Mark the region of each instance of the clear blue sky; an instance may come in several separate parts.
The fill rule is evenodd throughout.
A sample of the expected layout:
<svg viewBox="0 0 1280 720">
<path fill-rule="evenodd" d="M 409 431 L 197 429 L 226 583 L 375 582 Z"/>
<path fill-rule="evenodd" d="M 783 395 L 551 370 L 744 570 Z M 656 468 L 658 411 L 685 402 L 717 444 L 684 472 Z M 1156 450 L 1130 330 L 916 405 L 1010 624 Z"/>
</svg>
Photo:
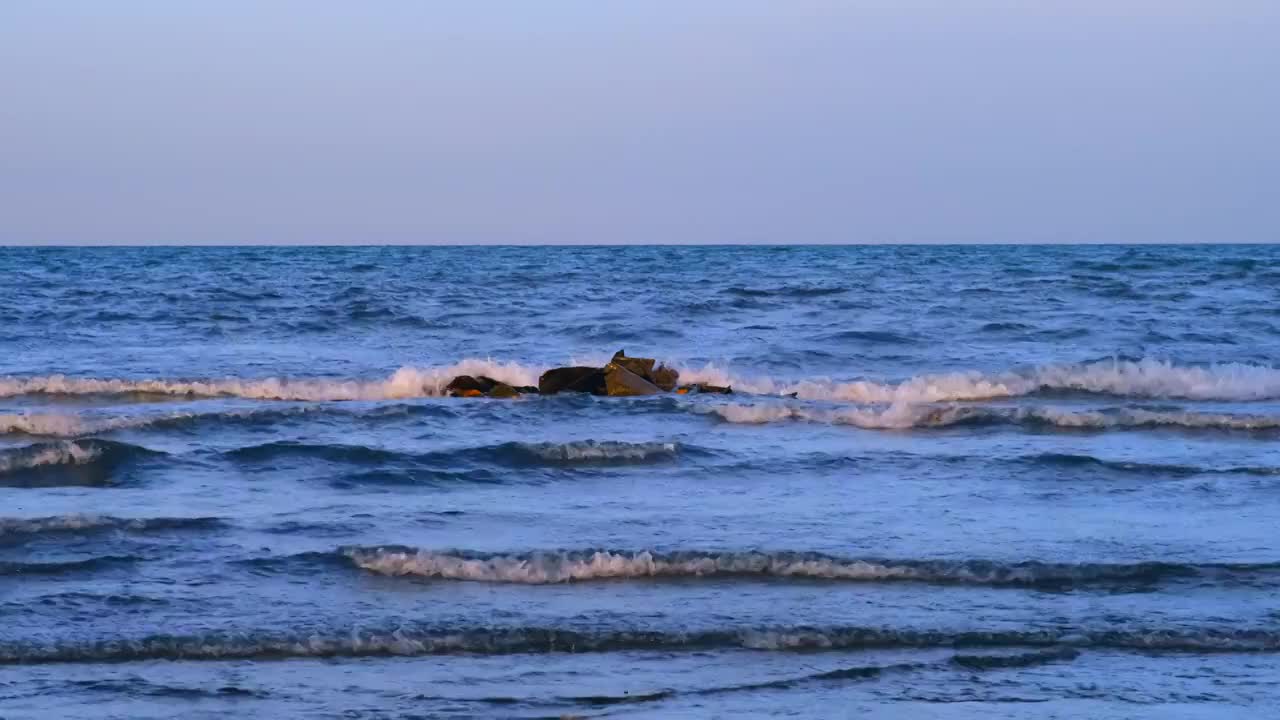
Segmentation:
<svg viewBox="0 0 1280 720">
<path fill-rule="evenodd" d="M 1280 241 L 1280 3 L 1276 0 L 1065 0 L 1061 2 L 868 0 L 684 0 L 488 2 L 269 0 L 190 1 L 4 0 L 0 4 L 0 243 L 969 242 L 1162 242 Z"/>
</svg>

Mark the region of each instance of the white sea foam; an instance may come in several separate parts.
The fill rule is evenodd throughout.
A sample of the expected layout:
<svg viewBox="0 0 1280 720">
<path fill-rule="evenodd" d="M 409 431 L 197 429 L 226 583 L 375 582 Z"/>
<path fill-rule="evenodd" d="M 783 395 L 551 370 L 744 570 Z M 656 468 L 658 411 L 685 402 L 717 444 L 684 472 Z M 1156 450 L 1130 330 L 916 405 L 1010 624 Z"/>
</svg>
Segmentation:
<svg viewBox="0 0 1280 720">
<path fill-rule="evenodd" d="M 1064 428 L 1095 429 L 1152 428 L 1158 427 L 1255 431 L 1280 428 L 1280 417 L 1185 411 L 1156 411 L 1122 408 L 1103 410 L 1069 410 L 1050 407 L 990 407 L 966 405 L 934 405 L 899 403 L 878 407 L 832 409 L 783 405 L 730 403 L 696 408 L 696 411 L 711 413 L 730 423 L 757 424 L 786 421 L 799 421 L 852 426 L 867 429 L 901 429 L 941 427 L 972 423 L 1046 425 Z"/>
<path fill-rule="evenodd" d="M 681 381 L 724 385 L 747 393 L 783 395 L 795 393 L 801 399 L 890 404 L 980 400 L 1021 396 L 1043 390 L 1087 392 L 1129 397 L 1238 401 L 1280 399 L 1280 369 L 1265 366 L 1233 363 L 1204 366 L 1180 366 L 1166 361 L 1145 359 L 1137 361 L 1119 360 L 1070 365 L 1046 365 L 1021 373 L 1008 372 L 991 375 L 975 372 L 919 375 L 899 382 L 852 381 L 847 382 L 819 379 L 792 382 L 776 381 L 767 377 L 739 377 L 715 366 L 681 370 Z"/>
<path fill-rule="evenodd" d="M 125 394 L 136 393 L 204 397 L 230 396 L 264 400 L 333 401 L 354 400 L 381 400 L 436 396 L 443 394 L 443 389 L 456 375 L 484 375 L 512 385 L 536 385 L 541 369 L 513 363 L 504 363 L 479 359 L 467 359 L 448 367 L 430 368 L 403 367 L 383 380 L 348 380 L 271 378 L 259 379 L 174 380 L 158 379 L 143 380 L 72 378 L 62 375 L 0 379 L 0 397 L 41 393 L 77 395 L 90 394 Z"/>
<path fill-rule="evenodd" d="M 461 552 L 440 552 L 402 548 L 345 548 L 342 553 L 361 569 L 392 576 L 409 575 L 450 580 L 523 584 L 551 584 L 591 580 L 669 577 L 754 576 L 852 581 L 910 581 L 988 585 L 1031 585 L 1049 583 L 1084 583 L 1114 581 L 1153 580 L 1163 576 L 1207 572 L 1274 572 L 1274 566 L 1206 567 L 1152 563 L 1126 564 L 1010 563 L 957 560 L 890 560 L 837 558 L 814 553 L 780 552 L 698 552 L 552 551 L 499 555 L 484 555 Z"/>
<path fill-rule="evenodd" d="M 66 437 L 90 433 L 83 419 L 76 415 L 58 414 L 0 414 L 0 434 L 9 434 L 13 433 L 35 435 Z"/>
<path fill-rule="evenodd" d="M 593 441 L 589 440 L 563 443 L 520 444 L 520 447 L 541 458 L 549 461 L 572 462 L 576 461 L 591 462 L 628 460 L 639 461 L 671 457 L 679 452 L 678 444 L 662 442 L 632 443 L 619 441 Z"/>
</svg>

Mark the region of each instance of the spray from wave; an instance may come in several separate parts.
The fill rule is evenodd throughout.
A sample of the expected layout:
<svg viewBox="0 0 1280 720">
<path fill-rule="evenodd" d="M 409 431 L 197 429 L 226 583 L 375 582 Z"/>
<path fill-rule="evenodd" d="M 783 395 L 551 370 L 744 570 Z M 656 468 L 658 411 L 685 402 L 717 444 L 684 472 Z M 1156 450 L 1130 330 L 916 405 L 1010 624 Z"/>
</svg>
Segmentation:
<svg viewBox="0 0 1280 720">
<path fill-rule="evenodd" d="M 1179 365 L 1163 360 L 1144 359 L 1043 366 L 1026 371 L 985 374 L 978 371 L 921 375 L 897 382 L 814 380 L 780 381 L 765 377 L 739 377 L 714 366 L 680 369 L 682 381 L 732 386 L 735 390 L 757 394 L 795 394 L 802 399 L 888 404 L 980 400 L 1023 396 L 1043 392 L 1080 392 L 1129 397 L 1235 401 L 1280 399 L 1280 368 L 1238 363 L 1199 366 Z M 450 366 L 431 368 L 403 367 L 385 379 L 367 380 L 265 378 L 261 379 L 149 380 L 76 378 L 60 375 L 0 378 L 0 397 L 35 394 L 150 394 L 199 397 L 230 396 L 264 400 L 299 400 L 310 401 L 381 400 L 439 396 L 448 382 L 457 375 L 485 375 L 513 385 L 535 385 L 544 368 L 482 359 L 467 359 Z"/>
</svg>

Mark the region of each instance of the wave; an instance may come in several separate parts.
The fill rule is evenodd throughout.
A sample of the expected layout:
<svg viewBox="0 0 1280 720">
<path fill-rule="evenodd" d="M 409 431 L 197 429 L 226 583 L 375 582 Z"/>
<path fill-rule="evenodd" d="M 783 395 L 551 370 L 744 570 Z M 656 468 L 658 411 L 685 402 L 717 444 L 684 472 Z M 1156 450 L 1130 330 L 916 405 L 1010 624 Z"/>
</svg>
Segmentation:
<svg viewBox="0 0 1280 720">
<path fill-rule="evenodd" d="M 225 526 L 224 520 L 211 517 L 199 517 L 123 518 L 103 515 L 81 514 L 64 515 L 32 518 L 0 518 L 0 539 L 18 536 L 40 536 L 52 534 L 84 534 L 111 531 L 121 531 L 141 533 L 171 530 L 185 530 L 214 529 Z"/>
<path fill-rule="evenodd" d="M 1056 662 L 1073 660 L 1080 656 L 1080 651 L 1072 647 L 1061 647 L 1042 651 L 1009 655 L 973 654 L 957 654 L 950 659 L 953 664 L 972 670 L 982 670 L 1029 667 Z"/>
<path fill-rule="evenodd" d="M 883 383 L 871 381 L 840 382 L 828 380 L 788 382 L 764 378 L 738 377 L 712 365 L 697 369 L 681 369 L 681 382 L 704 383 L 732 387 L 736 390 L 757 394 L 795 395 L 802 399 L 884 404 L 982 400 L 1023 396 L 1048 392 L 1079 392 L 1126 397 L 1235 401 L 1280 399 L 1280 369 L 1267 366 L 1235 363 L 1200 366 L 1179 365 L 1155 359 L 1114 360 L 1068 365 L 1046 365 L 1026 371 L 991 374 L 972 372 L 921 375 L 898 382 Z"/>
<path fill-rule="evenodd" d="M 671 442 L 632 442 L 585 440 L 561 443 L 537 443 L 511 442 L 421 453 L 391 450 L 360 445 L 302 443 L 293 441 L 279 441 L 235 449 L 226 453 L 232 458 L 249 461 L 264 461 L 282 457 L 303 457 L 350 464 L 378 464 L 397 463 L 449 467 L 459 462 L 493 464 L 520 467 L 556 465 L 645 463 L 672 459 L 689 447 Z"/>
<path fill-rule="evenodd" d="M 22 414 L 0 414 L 0 434 L 17 434 L 44 437 L 64 437 L 71 438 L 125 430 L 194 428 L 205 424 L 218 425 L 269 425 L 307 416 L 330 415 L 358 418 L 367 421 L 391 420 L 419 416 L 454 417 L 456 413 L 445 407 L 429 405 L 394 404 L 356 410 L 330 405 L 309 405 L 198 412 L 181 412 L 158 415 L 133 415 L 121 417 L 94 418 L 71 414 L 30 413 Z"/>
<path fill-rule="evenodd" d="M 7 575 L 62 575 L 72 573 L 97 571 L 125 565 L 129 565 L 138 562 L 139 558 L 131 556 L 100 556 L 80 560 L 66 561 L 32 562 L 0 561 L 0 576 Z"/>
<path fill-rule="evenodd" d="M 1022 562 L 1008 563 L 983 560 L 899 560 L 844 558 L 809 552 L 673 552 L 590 550 L 501 554 L 454 551 L 441 552 L 394 546 L 341 548 L 340 553 L 359 568 L 389 576 L 412 576 L 467 581 L 527 584 L 550 584 L 611 579 L 757 577 L 865 582 L 908 581 L 942 584 L 1053 587 L 1114 583 L 1152 583 L 1179 578 L 1210 578 L 1220 580 L 1251 580 L 1266 575 L 1280 576 L 1280 563 L 1236 564 L 1220 563 L 1194 564 L 1147 562 L 1130 564 Z"/>
<path fill-rule="evenodd" d="M 1094 467 L 1114 471 L 1143 474 L 1183 475 L 1188 476 L 1204 474 L 1255 475 L 1265 476 L 1280 475 L 1280 467 L 1258 466 L 1232 466 L 1215 468 L 1185 465 L 1109 460 L 1087 455 L 1063 453 L 1042 453 L 1025 457 L 1021 460 L 1034 465 L 1053 465 L 1065 467 Z"/>
<path fill-rule="evenodd" d="M 1126 429 L 1160 429 L 1219 430 L 1256 432 L 1280 430 L 1280 417 L 1187 411 L 1157 411 L 1127 408 L 1075 411 L 1046 407 L 999 407 L 964 405 L 935 405 L 896 403 L 881 407 L 834 409 L 772 404 L 729 404 L 693 407 L 694 411 L 713 414 L 729 423 L 760 424 L 783 421 L 802 421 L 853 426 L 865 429 L 903 429 L 1005 424 L 1087 430 Z"/>
<path fill-rule="evenodd" d="M 802 399 L 888 404 L 978 400 L 1024 396 L 1041 393 L 1078 392 L 1126 397 L 1235 401 L 1280 400 L 1280 368 L 1240 363 L 1181 365 L 1156 359 L 1116 360 L 1077 364 L 1047 365 L 1024 371 L 989 374 L 976 371 L 920 375 L 897 382 L 813 380 L 785 381 L 762 377 L 739 377 L 713 365 L 696 368 L 679 368 L 683 382 L 730 386 L 743 393 L 794 395 Z M 387 378 L 373 380 L 280 378 L 195 380 L 74 378 L 61 375 L 0 378 L 0 397 L 36 394 L 65 394 L 154 395 L 200 397 L 239 397 L 263 400 L 325 401 L 365 400 L 370 401 L 441 396 L 445 385 L 458 374 L 485 375 L 513 385 L 535 385 L 544 367 L 498 362 L 486 359 L 467 359 L 450 366 L 430 368 L 402 367 Z"/>
<path fill-rule="evenodd" d="M 28 485 L 61 484 L 65 481 L 75 484 L 93 484 L 105 479 L 105 474 L 122 464 L 149 456 L 157 456 L 163 453 L 131 444 L 98 439 L 82 439 L 42 443 L 0 451 L 0 486 L 8 484 Z M 69 471 L 89 471 L 66 476 Z"/>
<path fill-rule="evenodd" d="M 721 290 L 722 293 L 747 298 L 784 297 L 811 298 L 844 294 L 850 292 L 851 288 L 838 286 L 787 286 L 769 289 L 758 289 L 739 286 L 734 286 Z"/>
<path fill-rule="evenodd" d="M 379 380 L 307 379 L 266 378 L 257 380 L 230 378 L 213 380 L 117 379 L 74 378 L 61 375 L 22 378 L 10 377 L 0 379 L 0 397 L 40 394 L 65 395 L 150 395 L 204 397 L 238 397 L 263 400 L 334 401 L 402 399 L 443 395 L 444 387 L 457 375 L 484 375 L 515 386 L 535 385 L 542 370 L 513 363 L 501 363 L 489 360 L 467 359 L 451 366 L 427 369 L 403 367 L 387 378 Z"/>
<path fill-rule="evenodd" d="M 482 450 L 508 458 L 518 464 L 581 464 L 604 463 L 645 463 L 672 459 L 691 447 L 672 442 L 635 442 L 586 440 L 562 443 L 507 443 Z"/>
<path fill-rule="evenodd" d="M 758 627 L 680 632 L 656 630 L 592 631 L 535 627 L 466 628 L 402 625 L 393 629 L 295 632 L 259 631 L 112 638 L 94 641 L 0 641 L 0 664 L 198 660 L 316 658 L 458 654 L 568 653 L 634 651 L 688 651 L 730 649 L 781 652 L 839 651 L 885 648 L 1039 647 L 1096 648 L 1150 652 L 1231 653 L 1280 652 L 1280 633 L 1268 630 L 1216 629 L 1140 629 L 1097 631 L 1082 629 L 940 631 L 861 627 Z"/>
</svg>

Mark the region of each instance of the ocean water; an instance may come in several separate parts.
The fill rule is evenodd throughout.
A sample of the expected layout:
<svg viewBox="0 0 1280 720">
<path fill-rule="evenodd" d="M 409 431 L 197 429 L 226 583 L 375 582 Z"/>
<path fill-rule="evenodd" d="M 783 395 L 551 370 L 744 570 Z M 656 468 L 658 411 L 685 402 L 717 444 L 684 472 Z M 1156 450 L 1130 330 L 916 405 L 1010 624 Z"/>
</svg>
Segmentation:
<svg viewBox="0 0 1280 720">
<path fill-rule="evenodd" d="M 1204 718 L 1278 717 L 1280 658 L 1280 249 L 1273 247 L 1104 247 L 424 248 L 0 249 L 0 718 L 544 718 L 569 717 Z M 602 362 L 619 349 L 673 363 L 686 380 L 732 385 L 733 396 L 443 398 L 439 388 L 461 371 L 529 385 L 549 366 Z"/>
</svg>

